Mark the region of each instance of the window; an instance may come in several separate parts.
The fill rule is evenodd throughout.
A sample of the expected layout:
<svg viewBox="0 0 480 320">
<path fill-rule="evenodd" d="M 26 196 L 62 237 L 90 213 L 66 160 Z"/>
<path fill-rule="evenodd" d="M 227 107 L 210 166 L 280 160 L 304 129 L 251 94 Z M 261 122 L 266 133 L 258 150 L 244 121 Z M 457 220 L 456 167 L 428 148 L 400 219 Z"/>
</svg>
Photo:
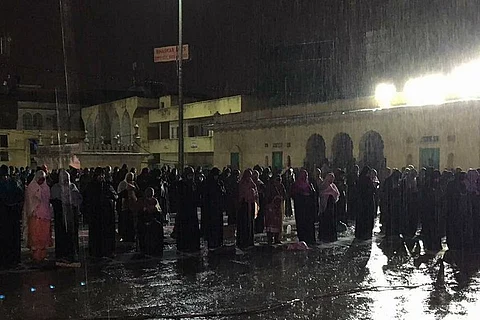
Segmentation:
<svg viewBox="0 0 480 320">
<path fill-rule="evenodd" d="M 160 125 L 160 138 L 163 139 L 169 139 L 169 133 L 170 127 L 169 122 L 162 122 Z"/>
<path fill-rule="evenodd" d="M 149 129 L 148 130 L 147 134 L 148 136 L 148 140 L 155 140 L 160 138 L 159 126 L 151 126 L 147 128 Z"/>
<path fill-rule="evenodd" d="M 37 113 L 33 115 L 33 128 L 39 130 L 43 128 L 43 118 L 41 114 Z"/>
<path fill-rule="evenodd" d="M 33 128 L 33 122 L 32 115 L 29 113 L 25 113 L 22 118 L 23 125 L 23 129 L 26 130 L 32 130 Z"/>
<path fill-rule="evenodd" d="M 8 162 L 9 160 L 9 155 L 7 151 L 1 151 L 0 154 L 0 161 Z"/>
<path fill-rule="evenodd" d="M 193 137 L 197 136 L 195 134 L 195 126 L 191 125 L 189 126 L 188 127 L 188 137 Z"/>
<path fill-rule="evenodd" d="M 171 126 L 170 129 L 170 139 L 178 139 L 179 129 L 179 127 L 177 126 Z"/>
<path fill-rule="evenodd" d="M 4 148 L 8 148 L 8 136 L 6 135 L 0 135 L 0 147 Z"/>
</svg>

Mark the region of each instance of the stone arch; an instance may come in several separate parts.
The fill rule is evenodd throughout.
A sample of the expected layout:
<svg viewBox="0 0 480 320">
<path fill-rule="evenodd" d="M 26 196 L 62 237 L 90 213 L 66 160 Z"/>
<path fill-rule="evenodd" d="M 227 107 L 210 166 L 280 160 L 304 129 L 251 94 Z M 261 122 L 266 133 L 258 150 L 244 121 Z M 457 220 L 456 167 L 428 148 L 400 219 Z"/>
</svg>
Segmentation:
<svg viewBox="0 0 480 320">
<path fill-rule="evenodd" d="M 41 114 L 39 113 L 35 113 L 33 116 L 32 122 L 33 124 L 33 128 L 37 130 L 41 130 L 43 127 L 43 118 Z"/>
<path fill-rule="evenodd" d="M 353 165 L 354 160 L 353 153 L 353 142 L 351 138 L 347 133 L 341 132 L 336 135 L 333 139 L 332 146 L 333 162 L 334 168 L 340 168 L 344 169 L 349 168 Z"/>
<path fill-rule="evenodd" d="M 111 115 L 111 130 L 110 135 L 112 139 L 113 143 L 115 141 L 114 138 L 116 135 L 121 133 L 120 119 L 117 112 L 114 110 Z"/>
<path fill-rule="evenodd" d="M 111 130 L 110 121 L 106 112 L 107 111 L 102 110 L 98 114 L 95 120 L 94 129 L 94 139 L 95 143 L 101 143 L 101 138 L 103 135 L 104 141 L 103 139 L 104 143 L 108 144 L 111 142 L 110 138 L 110 134 Z"/>
<path fill-rule="evenodd" d="M 133 144 L 132 143 L 132 128 L 131 119 L 129 114 L 127 110 L 125 110 L 122 116 L 121 123 L 121 138 L 122 144 L 127 145 Z"/>
<path fill-rule="evenodd" d="M 359 152 L 360 157 L 359 158 L 361 168 L 366 165 L 370 166 L 378 171 L 383 170 L 386 166 L 386 160 L 384 156 L 384 142 L 382 136 L 377 132 L 372 130 L 364 134 L 360 142 L 359 148 L 360 154 Z"/>
<path fill-rule="evenodd" d="M 32 130 L 33 128 L 33 118 L 31 114 L 27 112 L 28 113 L 23 114 L 22 119 L 22 123 L 24 131 L 25 130 Z"/>
<path fill-rule="evenodd" d="M 306 149 L 305 168 L 311 173 L 316 167 L 321 168 L 322 165 L 326 157 L 326 150 L 325 141 L 323 137 L 319 134 L 313 134 L 308 138 L 306 145 Z"/>
</svg>

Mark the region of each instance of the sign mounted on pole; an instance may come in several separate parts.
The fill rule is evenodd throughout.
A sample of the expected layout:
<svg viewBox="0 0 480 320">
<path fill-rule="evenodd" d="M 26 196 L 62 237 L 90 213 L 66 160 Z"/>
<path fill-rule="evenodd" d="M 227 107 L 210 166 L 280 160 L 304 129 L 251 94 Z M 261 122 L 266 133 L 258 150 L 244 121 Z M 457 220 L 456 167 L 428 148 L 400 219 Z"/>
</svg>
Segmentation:
<svg viewBox="0 0 480 320">
<path fill-rule="evenodd" d="M 154 48 L 154 61 L 155 63 L 162 62 L 170 62 L 177 61 L 178 51 L 178 46 L 168 46 L 166 47 Z M 188 44 L 186 44 L 182 46 L 183 48 L 182 52 L 183 60 L 188 60 L 189 58 L 189 48 Z"/>
</svg>

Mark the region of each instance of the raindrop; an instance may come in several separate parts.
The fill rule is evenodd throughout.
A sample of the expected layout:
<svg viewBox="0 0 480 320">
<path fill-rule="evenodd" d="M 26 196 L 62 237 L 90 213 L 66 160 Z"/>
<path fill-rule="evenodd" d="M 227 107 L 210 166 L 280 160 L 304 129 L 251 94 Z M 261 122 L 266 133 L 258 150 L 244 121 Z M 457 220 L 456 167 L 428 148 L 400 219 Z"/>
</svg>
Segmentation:
<svg viewBox="0 0 480 320">
<path fill-rule="evenodd" d="M 55 290 L 55 286 L 54 285 L 50 285 L 49 288 L 53 290 L 54 288 Z"/>
<path fill-rule="evenodd" d="M 86 284 L 86 283 L 82 281 L 81 283 L 80 281 L 80 286 L 85 286 Z"/>
<path fill-rule="evenodd" d="M 36 288 L 35 287 L 31 287 L 30 290 L 32 292 L 36 292 Z"/>
<path fill-rule="evenodd" d="M 5 295 L 1 294 L 0 296 L 0 300 L 5 300 Z"/>
</svg>

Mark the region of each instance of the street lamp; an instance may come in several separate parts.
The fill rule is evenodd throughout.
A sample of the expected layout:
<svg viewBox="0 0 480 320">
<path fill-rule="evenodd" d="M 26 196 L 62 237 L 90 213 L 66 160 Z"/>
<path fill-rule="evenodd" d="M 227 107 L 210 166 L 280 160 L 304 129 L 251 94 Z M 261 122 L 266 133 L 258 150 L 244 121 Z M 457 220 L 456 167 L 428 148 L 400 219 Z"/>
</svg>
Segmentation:
<svg viewBox="0 0 480 320">
<path fill-rule="evenodd" d="M 178 148 L 178 152 L 179 170 L 183 173 L 184 165 L 184 121 L 183 98 L 183 81 L 182 77 L 183 57 L 183 45 L 182 14 L 182 0 L 178 0 L 178 53 L 177 57 L 178 71 L 178 101 L 179 109 L 178 113 L 179 123 Z"/>
</svg>

